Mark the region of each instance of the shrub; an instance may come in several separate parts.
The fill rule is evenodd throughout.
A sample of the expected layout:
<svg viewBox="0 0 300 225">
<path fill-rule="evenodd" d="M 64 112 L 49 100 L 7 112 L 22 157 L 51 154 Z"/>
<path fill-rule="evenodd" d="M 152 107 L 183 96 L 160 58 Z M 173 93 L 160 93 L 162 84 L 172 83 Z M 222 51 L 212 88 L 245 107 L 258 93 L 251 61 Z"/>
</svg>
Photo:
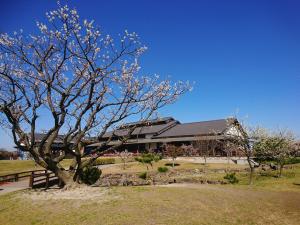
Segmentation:
<svg viewBox="0 0 300 225">
<path fill-rule="evenodd" d="M 114 164 L 115 162 L 115 158 L 97 158 L 93 164 L 95 166 L 99 165 Z"/>
<path fill-rule="evenodd" d="M 95 183 L 100 177 L 102 173 L 102 171 L 97 168 L 93 167 L 88 167 L 84 168 L 82 172 L 80 177 L 82 182 L 84 182 L 86 184 L 91 185 Z"/>
<path fill-rule="evenodd" d="M 148 167 L 149 164 L 152 168 L 153 167 L 153 163 L 156 162 L 157 162 L 162 159 L 161 155 L 156 154 L 152 153 L 144 153 L 142 154 L 141 155 L 141 156 L 135 158 L 135 160 L 141 163 L 146 165 L 148 171 L 149 168 Z"/>
<path fill-rule="evenodd" d="M 163 173 L 167 172 L 169 169 L 166 167 L 158 167 L 158 172 Z"/>
<path fill-rule="evenodd" d="M 224 175 L 224 179 L 228 180 L 230 182 L 228 183 L 234 184 L 239 182 L 239 181 L 236 176 L 235 173 L 229 173 L 228 175 L 227 173 L 225 177 Z"/>
<path fill-rule="evenodd" d="M 139 178 L 146 180 L 147 178 L 147 172 L 142 172 L 144 173 L 139 174 Z"/>
</svg>

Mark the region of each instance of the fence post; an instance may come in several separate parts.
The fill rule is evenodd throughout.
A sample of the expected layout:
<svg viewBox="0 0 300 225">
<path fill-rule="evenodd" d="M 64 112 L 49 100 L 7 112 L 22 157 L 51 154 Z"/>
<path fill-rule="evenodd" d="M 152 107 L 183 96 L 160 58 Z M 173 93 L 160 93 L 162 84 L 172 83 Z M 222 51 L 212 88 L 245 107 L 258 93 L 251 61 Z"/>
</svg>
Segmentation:
<svg viewBox="0 0 300 225">
<path fill-rule="evenodd" d="M 29 187 L 33 188 L 34 176 L 34 171 L 32 171 L 31 174 L 29 182 Z"/>
<path fill-rule="evenodd" d="M 16 183 L 18 180 L 18 174 L 15 174 L 15 179 L 14 177 Z"/>
<path fill-rule="evenodd" d="M 49 174 L 47 170 L 46 173 L 46 181 L 45 188 L 47 189 L 49 185 Z"/>
</svg>

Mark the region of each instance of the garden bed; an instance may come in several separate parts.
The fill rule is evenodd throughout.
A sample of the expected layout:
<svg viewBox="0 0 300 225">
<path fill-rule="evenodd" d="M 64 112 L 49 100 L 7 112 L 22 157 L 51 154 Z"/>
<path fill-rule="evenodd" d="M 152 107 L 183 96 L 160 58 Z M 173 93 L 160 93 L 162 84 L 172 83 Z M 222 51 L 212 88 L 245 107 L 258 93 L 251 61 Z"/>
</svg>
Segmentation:
<svg viewBox="0 0 300 225">
<path fill-rule="evenodd" d="M 171 171 L 163 173 L 155 172 L 151 171 L 146 173 L 144 179 L 142 178 L 141 173 L 123 173 L 105 174 L 96 182 L 95 186 L 101 186 L 105 187 L 112 186 L 132 186 L 155 185 L 161 185 L 175 183 L 188 183 L 211 184 L 227 184 L 227 182 L 223 180 L 217 179 L 208 179 L 203 176 L 204 172 L 197 169 L 193 169 L 191 170 L 183 170 Z"/>
</svg>

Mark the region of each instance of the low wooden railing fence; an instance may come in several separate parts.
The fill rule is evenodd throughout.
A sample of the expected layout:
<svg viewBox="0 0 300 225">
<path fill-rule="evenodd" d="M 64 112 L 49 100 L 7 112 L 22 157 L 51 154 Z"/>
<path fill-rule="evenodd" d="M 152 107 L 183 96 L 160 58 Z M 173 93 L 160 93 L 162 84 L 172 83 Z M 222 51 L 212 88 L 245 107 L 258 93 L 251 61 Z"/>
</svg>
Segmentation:
<svg viewBox="0 0 300 225">
<path fill-rule="evenodd" d="M 46 170 L 33 170 L 35 171 L 27 171 L 15 173 L 8 174 L 0 176 L 0 182 L 16 182 L 23 178 L 30 177 L 32 173 L 33 172 L 41 172 Z"/>
<path fill-rule="evenodd" d="M 29 187 L 33 188 L 42 187 L 47 188 L 55 184 L 58 184 L 60 187 L 62 184 L 62 182 L 53 172 L 46 170 L 45 169 L 43 173 L 36 173 L 36 171 L 32 171 L 30 178 L 29 185 Z"/>
<path fill-rule="evenodd" d="M 39 187 L 43 187 L 47 188 L 52 185 L 57 183 L 60 185 L 62 184 L 61 180 L 52 172 L 47 170 L 35 170 L 31 171 L 27 171 L 16 173 L 9 174 L 0 176 L 0 183 L 5 182 L 16 182 L 24 178 L 29 177 L 29 187 L 34 188 Z"/>
</svg>

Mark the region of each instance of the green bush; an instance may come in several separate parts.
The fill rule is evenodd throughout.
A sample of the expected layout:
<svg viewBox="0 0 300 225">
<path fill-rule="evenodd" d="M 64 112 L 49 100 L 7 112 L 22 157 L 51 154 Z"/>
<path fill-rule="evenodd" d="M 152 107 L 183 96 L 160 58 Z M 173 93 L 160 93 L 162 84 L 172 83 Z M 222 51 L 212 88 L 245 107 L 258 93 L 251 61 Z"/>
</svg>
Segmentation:
<svg viewBox="0 0 300 225">
<path fill-rule="evenodd" d="M 146 180 L 147 178 L 147 172 L 142 172 L 144 173 L 139 174 L 139 178 Z"/>
<path fill-rule="evenodd" d="M 235 173 L 229 173 L 228 175 L 227 173 L 225 177 L 224 175 L 224 179 L 228 180 L 230 182 L 228 183 L 234 184 L 239 182 L 239 181 L 236 176 Z"/>
<path fill-rule="evenodd" d="M 149 169 L 148 166 L 149 164 L 152 168 L 153 167 L 153 163 L 156 162 L 157 162 L 162 159 L 161 155 L 156 154 L 152 153 L 144 153 L 139 156 L 140 157 L 135 157 L 135 160 L 141 163 L 146 165 L 147 166 L 147 170 Z"/>
<path fill-rule="evenodd" d="M 115 158 L 97 158 L 93 164 L 94 166 L 101 165 L 111 164 L 115 164 Z"/>
<path fill-rule="evenodd" d="M 167 172 L 169 169 L 166 167 L 158 167 L 158 172 L 163 173 Z"/>
<path fill-rule="evenodd" d="M 80 176 L 81 181 L 85 183 L 86 184 L 91 185 L 95 183 L 100 177 L 102 173 L 102 171 L 97 168 L 93 167 L 87 167 L 85 168 L 84 168 Z"/>
</svg>

